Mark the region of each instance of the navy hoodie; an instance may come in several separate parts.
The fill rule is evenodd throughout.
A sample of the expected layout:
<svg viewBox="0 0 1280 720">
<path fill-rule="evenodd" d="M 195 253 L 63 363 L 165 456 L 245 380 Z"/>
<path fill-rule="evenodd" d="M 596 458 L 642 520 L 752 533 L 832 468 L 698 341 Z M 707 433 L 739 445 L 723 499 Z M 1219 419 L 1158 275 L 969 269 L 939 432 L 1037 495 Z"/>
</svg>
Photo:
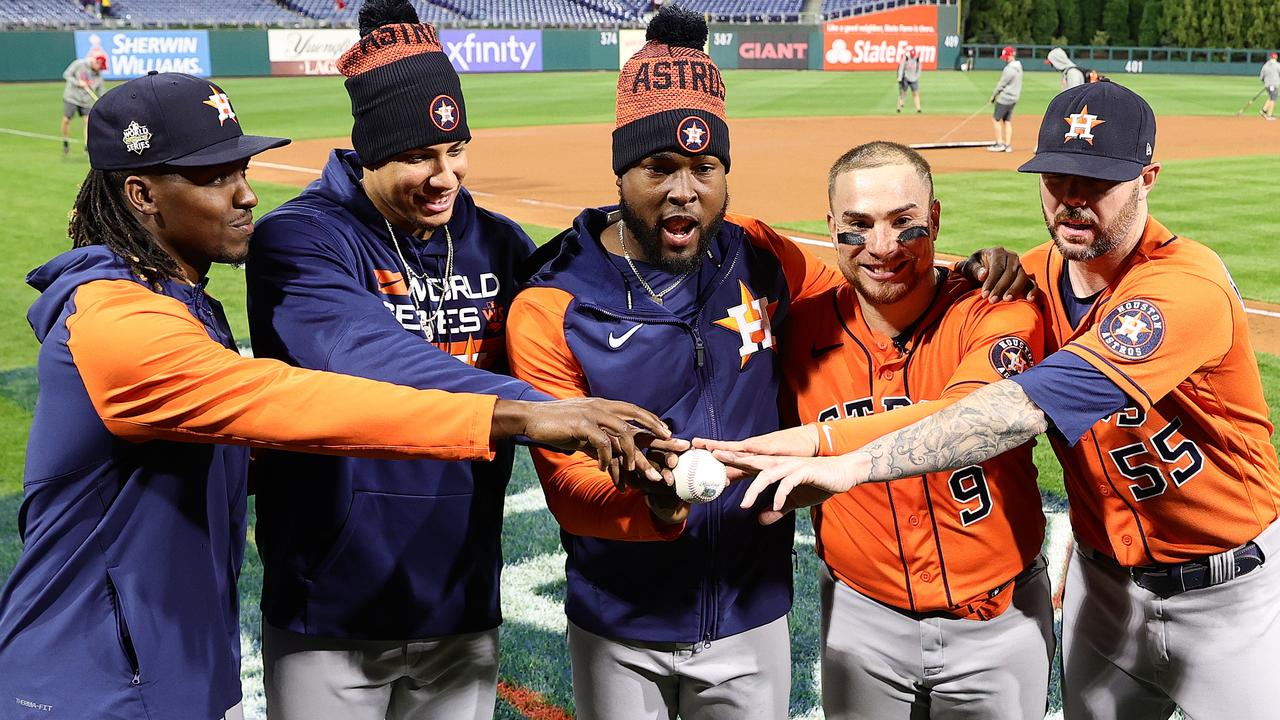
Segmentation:
<svg viewBox="0 0 1280 720">
<path fill-rule="evenodd" d="M 592 396 L 632 402 L 659 415 L 678 437 L 737 440 L 779 429 L 777 399 L 781 371 L 773 334 L 785 326 L 791 303 L 843 282 L 836 272 L 758 220 L 728 215 L 700 267 L 662 306 L 651 301 L 628 266 L 608 254 L 597 239 L 614 208 L 584 210 L 569 230 L 537 252 L 544 264 L 514 303 L 508 343 L 515 374 L 556 397 Z M 566 612 L 571 622 L 597 635 L 636 641 L 688 643 L 715 640 L 759 627 L 786 614 L 791 605 L 793 513 L 771 526 L 761 527 L 755 510 L 738 507 L 748 483 L 733 483 L 713 502 L 692 505 L 682 532 L 672 541 L 664 528 L 656 528 L 639 492 L 615 492 L 609 480 L 585 455 L 566 456 L 532 450 L 551 510 L 562 525 L 568 583 Z"/>
<path fill-rule="evenodd" d="M 547 399 L 525 383 L 496 373 L 506 371 L 504 334 L 507 308 L 515 292 L 514 270 L 533 250 L 528 236 L 508 218 L 476 207 L 469 193 L 460 188 L 448 226 L 455 248 L 453 272 L 440 292 L 447 251 L 442 229 L 425 242 L 398 232 L 399 254 L 390 239 L 387 224 L 360 187 L 362 169 L 354 151 L 334 150 L 317 182 L 259 222 L 247 267 L 250 329 L 255 353 L 299 366 L 373 378 L 412 387 L 491 394 L 510 399 Z M 268 452 L 256 457 L 253 470 L 257 495 L 257 541 L 264 565 L 263 615 L 272 626 L 300 633 L 367 640 L 419 639 L 487 630 L 499 625 L 500 532 L 504 496 L 512 465 L 513 445 L 501 442 L 494 462 L 387 461 Z M 421 325 L 428 317 L 433 343 L 425 341 Z"/>
</svg>

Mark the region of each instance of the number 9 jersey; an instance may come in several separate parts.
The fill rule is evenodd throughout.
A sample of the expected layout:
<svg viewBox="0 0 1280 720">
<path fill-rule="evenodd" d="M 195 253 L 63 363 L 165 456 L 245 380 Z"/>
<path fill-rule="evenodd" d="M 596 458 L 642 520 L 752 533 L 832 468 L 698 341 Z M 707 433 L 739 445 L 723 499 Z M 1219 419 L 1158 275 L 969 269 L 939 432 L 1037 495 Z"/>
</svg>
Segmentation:
<svg viewBox="0 0 1280 720">
<path fill-rule="evenodd" d="M 1046 293 L 1046 355 L 1062 349 L 1108 379 L 1129 398 L 1129 406 L 1084 428 L 1060 428 L 1049 435 L 1064 470 L 1074 531 L 1083 542 L 1114 557 L 1124 566 L 1182 562 L 1230 550 L 1252 539 L 1275 520 L 1280 502 L 1280 472 L 1270 438 L 1272 430 L 1243 304 L 1220 257 L 1202 244 L 1175 236 L 1152 218 L 1124 268 L 1073 327 L 1065 308 L 1064 258 L 1049 242 L 1025 254 L 1022 264 Z M 1055 419 L 1055 400 L 1032 396 L 1051 419 Z M 1072 388 L 1062 386 L 1060 396 L 1070 405 Z"/>
<path fill-rule="evenodd" d="M 791 322 L 782 343 L 786 381 L 782 413 L 796 410 L 800 422 L 818 422 L 823 455 L 841 454 L 940 410 L 981 386 L 1013 376 L 1038 361 L 1043 343 L 1040 315 L 1028 301 L 989 304 L 964 278 L 943 276 L 934 299 L 915 324 L 893 339 L 872 332 L 865 323 L 854 287 L 847 285 L 793 305 Z M 877 601 L 912 612 L 944 611 L 956 616 L 988 620 L 1004 611 L 1012 597 L 1008 584 L 1040 553 L 1045 525 L 1030 442 L 978 465 L 885 483 L 867 483 L 830 499 L 813 510 L 818 553 L 839 580 Z"/>
</svg>

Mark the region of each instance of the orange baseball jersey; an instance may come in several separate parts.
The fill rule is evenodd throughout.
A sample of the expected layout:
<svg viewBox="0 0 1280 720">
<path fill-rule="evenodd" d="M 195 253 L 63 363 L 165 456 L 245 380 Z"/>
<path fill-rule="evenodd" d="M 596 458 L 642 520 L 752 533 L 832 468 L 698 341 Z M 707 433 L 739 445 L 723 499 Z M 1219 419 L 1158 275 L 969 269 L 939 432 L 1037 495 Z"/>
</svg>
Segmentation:
<svg viewBox="0 0 1280 720">
<path fill-rule="evenodd" d="M 1127 266 L 1098 297 L 1076 328 L 1065 313 L 1060 281 L 1066 269 L 1062 255 L 1049 242 L 1025 254 L 1023 264 L 1047 295 L 1046 354 L 1061 350 L 1071 353 L 1111 380 L 1129 398 L 1130 406 L 1094 424 L 1074 446 L 1055 433 L 1049 434 L 1064 470 L 1073 528 L 1083 542 L 1111 554 L 1124 566 L 1181 562 L 1228 550 L 1254 538 L 1276 518 L 1280 499 L 1280 472 L 1270 438 L 1272 430 L 1242 301 L 1221 259 L 1206 246 L 1177 236 L 1151 218 Z"/>
<path fill-rule="evenodd" d="M 825 502 L 814 511 L 819 554 L 840 580 L 882 603 L 917 612 L 948 611 L 960 616 L 987 619 L 1004 610 L 1012 593 L 994 593 L 1031 563 L 1041 548 L 1045 524 L 1030 442 L 978 465 L 890 482 L 864 484 Z M 788 333 L 781 339 L 787 380 L 783 403 L 792 403 L 802 422 L 820 422 L 824 455 L 847 452 L 949 405 L 977 388 L 1021 372 L 1039 359 L 1043 341 L 1040 315 L 1032 304 L 1023 301 L 990 304 L 964 279 L 948 273 L 934 299 L 904 342 L 878 335 L 867 327 L 853 287 L 848 284 L 796 305 Z"/>
</svg>

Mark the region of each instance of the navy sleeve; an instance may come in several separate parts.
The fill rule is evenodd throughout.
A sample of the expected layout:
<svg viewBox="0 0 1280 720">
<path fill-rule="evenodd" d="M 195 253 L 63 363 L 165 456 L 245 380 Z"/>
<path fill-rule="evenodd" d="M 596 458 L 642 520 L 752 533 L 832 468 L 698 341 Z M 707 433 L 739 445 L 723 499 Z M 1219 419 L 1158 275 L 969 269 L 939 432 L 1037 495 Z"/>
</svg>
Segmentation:
<svg viewBox="0 0 1280 720">
<path fill-rule="evenodd" d="M 296 215 L 283 215 L 264 220 L 255 232 L 246 269 L 250 332 L 256 355 L 281 359 L 297 366 L 353 375 L 418 388 L 495 395 L 504 399 L 533 400 L 552 399 L 521 380 L 473 368 L 403 329 L 378 297 L 362 286 L 350 270 L 358 264 L 344 244 L 333 239 L 332 231 L 308 218 Z"/>
<path fill-rule="evenodd" d="M 1129 399 L 1109 378 L 1072 353 L 1059 351 L 1046 358 L 1039 364 L 1012 378 L 1058 430 L 1073 447 L 1093 424 L 1129 405 Z"/>
</svg>

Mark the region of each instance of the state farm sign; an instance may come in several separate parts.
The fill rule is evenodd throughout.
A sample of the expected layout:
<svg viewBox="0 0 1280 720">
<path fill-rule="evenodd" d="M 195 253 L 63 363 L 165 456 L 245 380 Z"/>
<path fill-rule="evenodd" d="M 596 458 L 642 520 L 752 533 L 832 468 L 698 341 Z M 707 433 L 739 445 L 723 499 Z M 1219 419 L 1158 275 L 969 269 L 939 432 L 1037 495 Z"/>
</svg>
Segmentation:
<svg viewBox="0 0 1280 720">
<path fill-rule="evenodd" d="M 738 53 L 740 69 L 777 69 L 781 68 L 804 69 L 809 68 L 809 32 L 745 31 L 739 33 Z"/>
<path fill-rule="evenodd" d="M 899 60 L 914 48 L 921 60 L 923 69 L 934 70 L 937 66 L 937 6 L 916 5 L 824 23 L 823 39 L 824 45 L 823 70 L 896 70 Z"/>
</svg>

